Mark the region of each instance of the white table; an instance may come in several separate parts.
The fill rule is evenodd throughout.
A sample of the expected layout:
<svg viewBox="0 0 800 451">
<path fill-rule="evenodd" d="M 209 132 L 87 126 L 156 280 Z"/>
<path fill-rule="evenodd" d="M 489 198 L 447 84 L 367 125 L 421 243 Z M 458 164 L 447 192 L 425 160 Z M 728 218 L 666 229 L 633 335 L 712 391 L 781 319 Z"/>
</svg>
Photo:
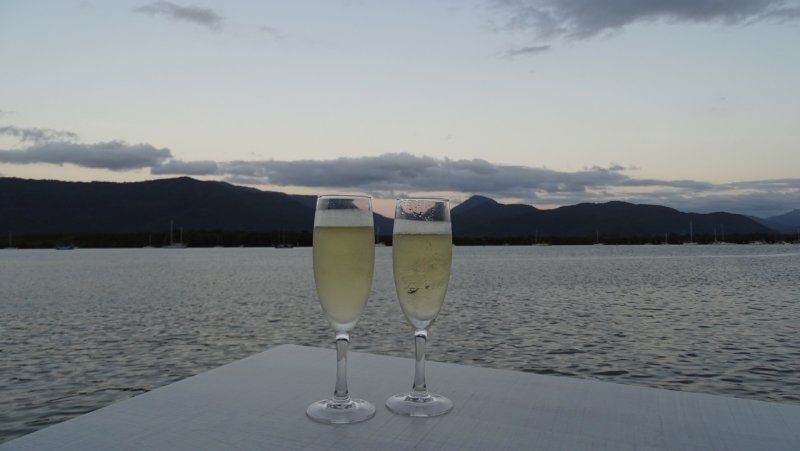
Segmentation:
<svg viewBox="0 0 800 451">
<path fill-rule="evenodd" d="M 403 449 L 493 450 L 497 449 L 590 450 L 800 450 L 800 406 L 656 389 L 510 371 L 427 362 L 428 387 L 453 399 L 456 408 L 449 414 L 431 419 L 398 417 L 384 408 L 386 397 L 411 387 L 414 360 L 359 353 L 349 353 L 349 383 L 351 395 L 369 400 L 377 406 L 376 416 L 365 423 L 332 426 L 314 423 L 304 416 L 307 405 L 332 393 L 335 375 L 335 352 L 331 349 L 284 345 L 2 444 L 0 450 L 124 450 Z"/>
</svg>

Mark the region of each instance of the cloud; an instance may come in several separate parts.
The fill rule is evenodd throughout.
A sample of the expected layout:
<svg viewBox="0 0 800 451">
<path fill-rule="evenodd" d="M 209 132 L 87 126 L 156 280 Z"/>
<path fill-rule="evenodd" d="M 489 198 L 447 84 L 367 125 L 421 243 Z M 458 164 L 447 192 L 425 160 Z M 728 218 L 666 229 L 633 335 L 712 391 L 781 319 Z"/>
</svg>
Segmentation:
<svg viewBox="0 0 800 451">
<path fill-rule="evenodd" d="M 193 23 L 214 30 L 221 28 L 224 18 L 215 11 L 209 8 L 204 8 L 193 5 L 187 6 L 180 6 L 168 1 L 156 1 L 132 9 L 133 12 L 145 14 L 153 16 L 164 16 L 175 21 L 183 21 Z"/>
<path fill-rule="evenodd" d="M 768 21 L 790 21 L 800 17 L 800 1 L 796 0 L 624 0 L 607 1 L 586 0 L 492 0 L 491 4 L 502 14 L 502 26 L 507 29 L 532 31 L 537 38 L 546 40 L 558 38 L 584 39 L 616 31 L 638 22 L 653 22 L 718 23 L 730 25 Z"/>
<path fill-rule="evenodd" d="M 74 133 L 65 131 L 61 131 L 45 128 L 21 128 L 13 126 L 2 126 L 0 129 L 0 135 L 14 136 L 22 142 L 32 142 L 36 143 L 56 141 L 73 141 L 78 139 L 78 135 Z"/>
<path fill-rule="evenodd" d="M 266 34 L 270 36 L 275 39 L 282 39 L 285 37 L 284 33 L 280 30 L 270 26 L 262 25 L 258 27 L 258 31 Z"/>
<path fill-rule="evenodd" d="M 787 22 L 795 20 L 800 18 L 800 7 L 795 5 L 796 6 L 792 6 L 781 8 L 776 8 L 769 12 L 765 14 L 765 18 L 774 20 L 778 22 Z"/>
<path fill-rule="evenodd" d="M 708 189 L 713 185 L 701 182 L 686 181 L 638 180 L 625 175 L 621 166 L 613 165 L 608 168 L 593 167 L 577 172 L 562 172 L 541 168 L 494 164 L 482 159 L 458 160 L 416 156 L 406 153 L 394 153 L 375 156 L 326 160 L 279 161 L 275 160 L 250 162 L 238 161 L 220 164 L 219 173 L 231 176 L 258 178 L 271 185 L 337 188 L 357 188 L 373 192 L 424 191 L 449 191 L 490 194 L 500 196 L 514 196 L 566 192 L 581 193 L 606 187 L 662 187 L 699 190 Z"/>
<path fill-rule="evenodd" d="M 511 57 L 520 56 L 525 56 L 534 55 L 545 52 L 551 49 L 551 45 L 536 45 L 532 46 L 528 46 L 510 50 L 506 54 Z"/>
<path fill-rule="evenodd" d="M 158 166 L 171 157 L 171 152 L 167 149 L 159 149 L 147 144 L 130 144 L 120 141 L 111 141 L 92 144 L 84 144 L 68 142 L 48 142 L 37 144 L 23 150 L 0 150 L 0 162 L 14 164 L 31 164 L 42 163 L 63 165 L 70 164 L 90 168 L 101 168 L 116 171 L 120 171 Z"/>
<path fill-rule="evenodd" d="M 379 193 L 452 191 L 453 192 L 480 193 L 497 196 L 530 197 L 534 198 L 561 193 L 584 193 L 609 188 L 655 188 L 700 191 L 714 189 L 712 184 L 687 180 L 674 180 L 636 179 L 624 174 L 625 168 L 617 164 L 604 168 L 596 166 L 575 172 L 564 172 L 532 167 L 494 164 L 482 159 L 461 160 L 441 159 L 404 153 L 390 153 L 377 156 L 318 160 L 278 161 L 280 160 L 215 162 L 206 161 L 188 162 L 174 160 L 152 168 L 152 174 L 219 175 L 238 180 L 246 180 L 251 184 L 259 183 L 280 186 L 297 186 L 327 188 L 358 189 Z"/>
</svg>

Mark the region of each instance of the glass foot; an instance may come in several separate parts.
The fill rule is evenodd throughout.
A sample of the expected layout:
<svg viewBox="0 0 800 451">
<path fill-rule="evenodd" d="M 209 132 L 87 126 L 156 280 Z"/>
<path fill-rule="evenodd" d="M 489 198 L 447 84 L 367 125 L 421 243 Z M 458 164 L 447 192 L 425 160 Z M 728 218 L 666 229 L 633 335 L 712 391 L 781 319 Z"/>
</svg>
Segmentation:
<svg viewBox="0 0 800 451">
<path fill-rule="evenodd" d="M 367 401 L 360 399 L 353 399 L 343 402 L 328 399 L 312 403 L 307 409 L 306 414 L 311 420 L 321 423 L 330 424 L 342 424 L 362 422 L 373 417 L 376 410 L 374 406 Z"/>
<path fill-rule="evenodd" d="M 442 415 L 448 413 L 453 407 L 452 401 L 442 395 L 428 394 L 421 395 L 410 392 L 404 394 L 400 394 L 390 397 L 386 402 L 387 409 L 396 414 L 414 417 L 428 417 Z"/>
</svg>

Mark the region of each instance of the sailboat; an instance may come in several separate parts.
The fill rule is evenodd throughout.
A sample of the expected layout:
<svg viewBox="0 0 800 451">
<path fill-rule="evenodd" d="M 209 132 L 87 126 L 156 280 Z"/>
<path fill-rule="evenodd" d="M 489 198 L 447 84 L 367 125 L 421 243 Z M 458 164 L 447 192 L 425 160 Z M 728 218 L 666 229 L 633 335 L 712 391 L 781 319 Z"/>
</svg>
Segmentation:
<svg viewBox="0 0 800 451">
<path fill-rule="evenodd" d="M 693 224 L 691 220 L 689 223 L 690 240 L 688 242 L 684 242 L 683 245 L 694 245 L 699 244 L 693 241 Z"/>
<path fill-rule="evenodd" d="M 144 246 L 142 247 L 146 249 L 151 249 L 155 247 L 152 244 L 152 234 L 153 233 L 149 234 L 149 237 L 148 244 Z"/>
<path fill-rule="evenodd" d="M 8 241 L 8 246 L 9 247 L 5 248 L 11 250 L 18 249 L 13 246 L 12 233 L 13 232 L 9 232 Z"/>
<path fill-rule="evenodd" d="M 281 242 L 279 243 L 275 243 L 273 246 L 274 248 L 283 249 L 293 248 L 294 246 L 295 245 L 286 241 L 286 235 L 285 231 L 282 231 L 281 238 Z"/>
<path fill-rule="evenodd" d="M 714 244 L 721 245 L 726 245 L 731 244 L 725 241 L 725 234 L 724 225 L 721 225 L 721 241 L 717 241 L 716 232 L 716 228 L 715 226 L 715 231 Z"/>
<path fill-rule="evenodd" d="M 174 242 L 174 221 L 170 220 L 170 244 L 162 247 L 169 249 L 182 249 L 187 247 L 185 243 L 183 243 L 183 228 L 180 229 L 180 242 Z"/>
</svg>

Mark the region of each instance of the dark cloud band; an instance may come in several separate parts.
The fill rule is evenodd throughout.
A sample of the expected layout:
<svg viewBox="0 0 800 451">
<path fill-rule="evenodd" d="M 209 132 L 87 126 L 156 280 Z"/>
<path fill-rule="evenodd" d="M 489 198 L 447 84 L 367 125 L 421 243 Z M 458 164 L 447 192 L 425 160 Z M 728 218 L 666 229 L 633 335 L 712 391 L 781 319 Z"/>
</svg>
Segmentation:
<svg viewBox="0 0 800 451">
<path fill-rule="evenodd" d="M 0 162 L 14 164 L 31 164 L 42 163 L 63 165 L 70 164 L 90 168 L 99 168 L 120 171 L 153 167 L 161 164 L 172 156 L 168 149 L 159 149 L 147 144 L 130 144 L 120 141 L 111 141 L 92 144 L 83 144 L 68 142 L 49 142 L 41 144 L 36 144 L 24 150 L 0 150 Z"/>
</svg>

